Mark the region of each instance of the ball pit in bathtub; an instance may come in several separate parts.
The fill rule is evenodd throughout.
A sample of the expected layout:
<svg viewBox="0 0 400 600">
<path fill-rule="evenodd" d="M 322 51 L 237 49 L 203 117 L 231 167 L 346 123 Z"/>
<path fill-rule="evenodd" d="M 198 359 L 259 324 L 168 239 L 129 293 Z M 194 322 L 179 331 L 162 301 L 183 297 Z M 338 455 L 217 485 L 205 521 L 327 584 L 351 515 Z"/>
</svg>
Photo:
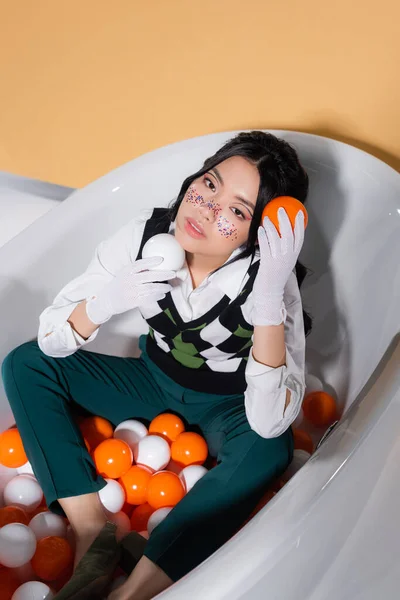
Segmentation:
<svg viewBox="0 0 400 600">
<path fill-rule="evenodd" d="M 302 287 L 303 304 L 313 317 L 313 331 L 307 339 L 308 392 L 319 387 L 335 396 L 342 419 L 307 462 L 253 518 L 217 552 L 180 581 L 158 596 L 167 599 L 179 598 L 254 599 L 275 598 L 296 599 L 376 598 L 378 594 L 395 597 L 400 530 L 397 503 L 400 488 L 398 469 L 400 454 L 400 347 L 398 343 L 400 286 L 400 176 L 385 164 L 360 150 L 333 140 L 298 132 L 272 131 L 295 146 L 310 177 L 310 193 L 308 203 L 309 224 L 300 260 L 311 270 Z M 1 325 L 0 361 L 16 346 L 37 336 L 38 316 L 65 283 L 85 270 L 95 246 L 125 223 L 143 207 L 166 205 L 175 197 L 184 178 L 199 167 L 200 163 L 237 132 L 226 132 L 187 140 L 162 148 L 131 161 L 75 193 L 0 249 L 0 303 Z M 104 324 L 95 341 L 86 349 L 124 356 L 138 354 L 137 339 L 147 326 L 133 310 Z M 4 430 L 14 422 L 2 387 L 0 391 L 0 430 Z M 323 435 L 324 429 L 316 430 L 305 423 L 295 423 L 311 435 L 314 445 Z"/>
</svg>

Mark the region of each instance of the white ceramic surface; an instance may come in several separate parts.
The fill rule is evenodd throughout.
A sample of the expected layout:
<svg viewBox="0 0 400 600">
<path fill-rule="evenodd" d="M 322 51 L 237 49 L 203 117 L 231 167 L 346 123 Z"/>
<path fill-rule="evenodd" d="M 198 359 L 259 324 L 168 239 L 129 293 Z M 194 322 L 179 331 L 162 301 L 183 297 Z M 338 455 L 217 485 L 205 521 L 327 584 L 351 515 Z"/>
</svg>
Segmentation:
<svg viewBox="0 0 400 600">
<path fill-rule="evenodd" d="M 314 319 L 313 331 L 307 341 L 307 372 L 318 377 L 346 411 L 340 423 L 311 459 L 249 524 L 193 572 L 159 596 L 166 599 L 240 599 L 374 600 L 378 597 L 397 597 L 400 584 L 398 561 L 400 546 L 400 523 L 398 515 L 400 444 L 400 346 L 396 346 L 400 325 L 399 307 L 400 293 L 400 176 L 386 164 L 353 147 L 318 136 L 286 131 L 273 131 L 295 145 L 310 176 L 309 223 L 301 259 L 312 270 L 303 287 L 303 303 Z M 49 304 L 63 285 L 86 269 L 96 245 L 146 206 L 165 205 L 175 198 L 185 177 L 199 168 L 201 162 L 237 132 L 228 132 L 186 140 L 160 149 L 133 160 L 77 192 L 0 249 L 0 309 L 2 317 L 0 361 L 13 347 L 37 335 L 39 313 Z M 121 315 L 103 325 L 96 340 L 86 349 L 124 356 L 137 354 L 137 337 L 147 327 L 136 313 Z M 0 415 L 2 429 L 14 422 L 2 389 Z"/>
<path fill-rule="evenodd" d="M 37 219 L 56 206 L 61 201 L 68 197 L 74 190 L 68 187 L 58 185 L 40 181 L 4 172 L 0 172 L 0 247 L 17 235 L 24 229 Z"/>
</svg>

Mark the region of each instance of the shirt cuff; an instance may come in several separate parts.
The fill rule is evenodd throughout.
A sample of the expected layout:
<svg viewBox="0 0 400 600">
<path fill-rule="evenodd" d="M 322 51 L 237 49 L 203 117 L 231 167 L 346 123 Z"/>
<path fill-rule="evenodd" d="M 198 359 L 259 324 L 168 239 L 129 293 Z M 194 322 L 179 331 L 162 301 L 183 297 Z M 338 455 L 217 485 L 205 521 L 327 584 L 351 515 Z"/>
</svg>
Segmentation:
<svg viewBox="0 0 400 600">
<path fill-rule="evenodd" d="M 271 378 L 269 377 L 267 378 L 273 380 L 273 387 L 275 388 L 282 385 L 284 372 L 286 369 L 286 365 L 282 365 L 281 367 L 272 367 L 256 361 L 253 355 L 252 348 L 251 348 L 248 359 L 247 363 L 246 372 L 246 376 L 253 377 L 263 376 L 268 373 L 271 373 Z"/>
<path fill-rule="evenodd" d="M 246 373 L 246 378 L 247 384 L 258 389 L 265 394 L 277 391 L 281 389 L 285 382 L 287 371 L 287 366 L 283 365 L 279 367 L 271 367 L 257 361 L 256 360 L 253 355 L 253 348 L 251 348 L 247 362 Z"/>
<path fill-rule="evenodd" d="M 245 406 L 247 418 L 252 429 L 262 437 L 267 438 L 277 437 L 286 431 L 295 419 L 300 411 L 304 388 L 300 377 L 296 376 L 290 369 L 293 363 L 289 353 L 286 353 L 287 365 L 275 368 L 257 362 L 252 355 L 252 349 L 249 354 L 248 363 L 246 369 L 246 376 L 247 388 L 245 394 Z M 291 393 L 290 401 L 285 410 L 287 388 Z"/>
<path fill-rule="evenodd" d="M 74 340 L 77 347 L 83 346 L 89 343 L 94 340 L 97 336 L 99 329 L 98 328 L 86 339 L 76 332 L 71 325 L 67 322 L 66 326 L 66 330 L 65 334 L 68 340 Z M 71 335 L 73 337 L 70 337 L 70 333 Z"/>
<path fill-rule="evenodd" d="M 98 333 L 98 329 L 96 329 L 90 337 L 86 340 L 76 332 L 68 322 L 63 325 L 58 325 L 54 327 L 50 334 L 42 338 L 38 337 L 38 344 L 40 348 L 46 355 L 57 358 L 69 356 L 81 347 L 89 343 L 95 339 Z"/>
</svg>

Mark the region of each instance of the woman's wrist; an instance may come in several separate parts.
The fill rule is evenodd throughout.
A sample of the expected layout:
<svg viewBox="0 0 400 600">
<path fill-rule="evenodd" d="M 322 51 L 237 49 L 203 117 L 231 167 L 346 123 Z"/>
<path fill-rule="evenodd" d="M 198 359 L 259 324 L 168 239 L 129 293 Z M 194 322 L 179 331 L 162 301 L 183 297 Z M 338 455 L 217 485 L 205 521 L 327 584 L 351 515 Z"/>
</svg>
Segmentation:
<svg viewBox="0 0 400 600">
<path fill-rule="evenodd" d="M 252 352 L 255 361 L 270 367 L 277 368 L 286 364 L 286 351 L 284 327 L 283 321 L 280 325 L 268 325 L 264 326 L 256 325 L 254 328 Z"/>
<path fill-rule="evenodd" d="M 286 318 L 286 311 L 283 298 L 283 293 L 272 294 L 270 293 L 260 297 L 254 296 L 254 302 L 252 314 L 252 321 L 254 326 L 275 326 L 285 322 Z"/>
<path fill-rule="evenodd" d="M 75 308 L 68 319 L 68 321 L 72 328 L 82 337 L 86 340 L 92 335 L 99 325 L 92 322 L 89 318 L 86 311 L 86 306 L 87 302 L 85 300 L 75 307 Z"/>
</svg>

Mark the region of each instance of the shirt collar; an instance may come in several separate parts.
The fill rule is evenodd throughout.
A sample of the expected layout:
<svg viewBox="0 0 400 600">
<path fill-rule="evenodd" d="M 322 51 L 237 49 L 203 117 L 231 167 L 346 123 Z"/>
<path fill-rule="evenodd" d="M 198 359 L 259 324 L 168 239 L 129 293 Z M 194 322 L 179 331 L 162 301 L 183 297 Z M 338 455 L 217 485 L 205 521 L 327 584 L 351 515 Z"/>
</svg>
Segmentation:
<svg viewBox="0 0 400 600">
<path fill-rule="evenodd" d="M 252 261 L 252 257 L 250 256 L 236 261 L 232 264 L 225 266 L 208 277 L 210 284 L 217 287 L 232 300 L 237 297 L 242 286 L 244 279 Z M 226 262 L 228 262 L 238 255 L 242 251 L 238 247 L 230 256 Z"/>
<path fill-rule="evenodd" d="M 225 266 L 216 272 L 208 276 L 207 279 L 208 284 L 217 287 L 232 300 L 237 297 L 242 286 L 243 281 L 252 261 L 252 257 L 250 256 L 245 258 L 238 260 L 232 264 Z M 177 278 L 184 280 L 190 276 L 186 261 L 184 265 L 177 273 Z M 228 262 L 241 252 L 241 248 L 236 248 L 232 253 L 224 264 Z M 169 228 L 169 233 L 174 234 L 175 228 L 175 221 L 172 221 Z M 255 262 L 260 258 L 257 252 L 253 260 Z"/>
</svg>

